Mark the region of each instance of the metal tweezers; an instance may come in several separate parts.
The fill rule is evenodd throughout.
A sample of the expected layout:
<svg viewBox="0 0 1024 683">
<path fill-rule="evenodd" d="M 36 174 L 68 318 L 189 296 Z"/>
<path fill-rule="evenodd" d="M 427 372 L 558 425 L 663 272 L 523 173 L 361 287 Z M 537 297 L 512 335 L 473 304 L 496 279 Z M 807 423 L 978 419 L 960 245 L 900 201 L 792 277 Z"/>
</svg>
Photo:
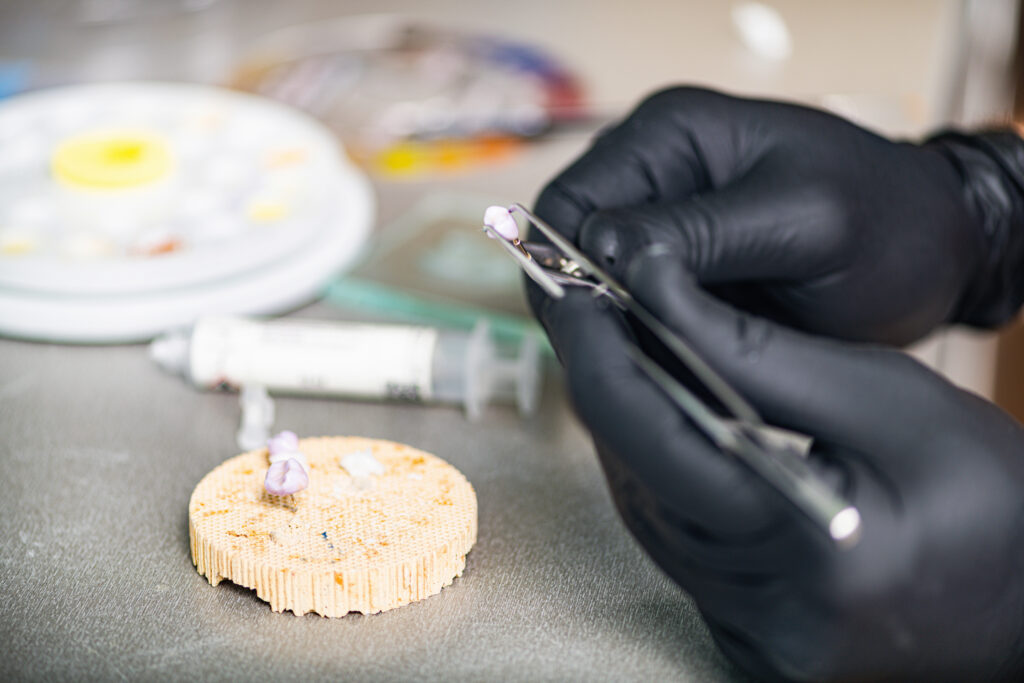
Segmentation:
<svg viewBox="0 0 1024 683">
<path fill-rule="evenodd" d="M 606 296 L 648 330 L 679 360 L 724 408 L 728 415 L 721 416 L 636 346 L 629 344 L 627 351 L 634 363 L 643 370 L 719 449 L 736 457 L 780 493 L 819 528 L 841 549 L 852 547 L 860 538 L 861 518 L 857 509 L 818 477 L 809 466 L 805 455 L 792 439 L 774 437 L 780 430 L 767 425 L 753 407 L 715 371 L 682 339 L 633 298 L 630 292 L 549 225 L 520 204 L 516 203 L 507 208 L 513 215 L 519 214 L 550 240 L 551 244 L 533 243 L 506 239 L 490 226 L 484 224 L 484 231 L 496 239 L 532 280 L 550 296 L 559 299 L 565 296 L 565 287 L 590 287 L 596 296 Z"/>
</svg>

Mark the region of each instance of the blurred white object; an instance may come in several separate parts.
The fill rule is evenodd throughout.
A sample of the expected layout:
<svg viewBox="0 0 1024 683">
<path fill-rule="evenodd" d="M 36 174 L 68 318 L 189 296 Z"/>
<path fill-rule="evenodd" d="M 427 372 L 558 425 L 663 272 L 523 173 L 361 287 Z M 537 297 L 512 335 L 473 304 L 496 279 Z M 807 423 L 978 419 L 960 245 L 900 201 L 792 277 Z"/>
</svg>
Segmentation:
<svg viewBox="0 0 1024 683">
<path fill-rule="evenodd" d="M 269 100 L 210 87 L 179 84 L 127 83 L 68 87 L 18 96 L 0 103 L 0 150 L 14 143 L 29 151 L 0 166 L 0 334 L 55 341 L 101 343 L 145 340 L 166 329 L 191 325 L 203 313 L 276 313 L 313 299 L 328 279 L 352 262 L 369 235 L 374 202 L 367 179 L 340 153 L 336 137 L 308 116 Z M 167 147 L 155 164 L 132 164 L 133 156 Z M 96 135 L 108 130 L 98 147 L 69 145 Z M 131 145 L 132 131 L 146 131 L 146 144 Z M 158 185 L 161 201 L 152 201 L 151 192 Z"/>
<path fill-rule="evenodd" d="M 789 30 L 780 13 L 774 8 L 762 3 L 754 2 L 746 2 L 734 6 L 731 11 L 732 21 L 743 45 L 756 56 L 762 59 L 776 62 L 786 60 L 792 53 L 792 42 Z"/>
</svg>

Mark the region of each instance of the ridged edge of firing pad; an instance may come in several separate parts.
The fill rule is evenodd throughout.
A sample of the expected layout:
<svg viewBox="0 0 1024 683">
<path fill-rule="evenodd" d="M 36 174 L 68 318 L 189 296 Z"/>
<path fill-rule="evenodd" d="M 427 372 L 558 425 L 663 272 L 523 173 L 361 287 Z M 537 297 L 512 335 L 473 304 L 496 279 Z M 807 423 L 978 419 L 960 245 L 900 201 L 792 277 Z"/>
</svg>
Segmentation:
<svg viewBox="0 0 1024 683">
<path fill-rule="evenodd" d="M 327 617 L 340 617 L 350 612 L 377 613 L 434 595 L 460 575 L 477 534 L 477 500 L 472 486 L 459 471 L 438 457 L 403 444 L 359 437 L 301 438 L 298 449 L 308 457 L 310 486 L 290 496 L 272 496 L 263 487 L 269 463 L 267 449 L 248 452 L 227 460 L 202 478 L 188 503 L 191 556 L 198 572 L 216 586 L 223 578 L 252 589 L 276 611 L 290 610 L 297 615 L 312 611 Z M 384 474 L 355 479 L 340 465 L 343 456 L 368 449 L 385 468 Z"/>
</svg>

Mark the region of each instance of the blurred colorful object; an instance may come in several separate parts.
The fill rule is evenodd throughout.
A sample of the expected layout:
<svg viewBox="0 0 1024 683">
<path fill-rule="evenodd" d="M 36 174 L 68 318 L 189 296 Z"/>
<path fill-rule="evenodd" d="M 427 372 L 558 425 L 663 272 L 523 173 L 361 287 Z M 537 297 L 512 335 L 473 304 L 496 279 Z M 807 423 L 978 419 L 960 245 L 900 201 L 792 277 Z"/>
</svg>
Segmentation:
<svg viewBox="0 0 1024 683">
<path fill-rule="evenodd" d="M 541 134 L 555 124 L 579 119 L 584 113 L 582 89 L 577 79 L 553 58 L 536 48 L 493 35 L 472 35 L 431 26 L 398 16 L 372 15 L 288 28 L 270 35 L 242 62 L 233 84 L 239 88 L 277 99 L 320 118 L 342 137 L 349 153 L 361 164 L 380 174 L 401 176 L 457 170 L 508 157 L 524 139 Z"/>
<path fill-rule="evenodd" d="M 352 262 L 368 235 L 374 206 L 367 180 L 339 152 L 336 137 L 309 117 L 269 100 L 204 86 L 140 83 L 67 87 L 17 96 L 0 103 L 0 334 L 66 341 L 102 342 L 142 340 L 173 326 L 188 325 L 199 315 L 212 312 L 267 313 L 284 310 L 314 298 L 337 271 Z"/>
</svg>

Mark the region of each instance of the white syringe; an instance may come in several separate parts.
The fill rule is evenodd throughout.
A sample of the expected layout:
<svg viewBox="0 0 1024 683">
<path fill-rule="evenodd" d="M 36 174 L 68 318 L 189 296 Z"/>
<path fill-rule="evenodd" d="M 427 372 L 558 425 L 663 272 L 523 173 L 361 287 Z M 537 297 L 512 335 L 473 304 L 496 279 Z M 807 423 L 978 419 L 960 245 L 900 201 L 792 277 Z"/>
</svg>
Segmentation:
<svg viewBox="0 0 1024 683">
<path fill-rule="evenodd" d="M 190 332 L 172 332 L 152 342 L 149 355 L 163 368 L 186 377 L 197 386 L 207 388 L 264 387 L 274 393 L 462 404 L 469 419 L 477 419 L 491 400 L 515 403 L 524 416 L 535 410 L 540 384 L 540 358 L 538 341 L 527 334 L 515 358 L 501 356 L 484 321 L 479 321 L 471 333 L 429 327 L 280 319 L 272 321 L 218 316 L 201 318 Z"/>
</svg>

